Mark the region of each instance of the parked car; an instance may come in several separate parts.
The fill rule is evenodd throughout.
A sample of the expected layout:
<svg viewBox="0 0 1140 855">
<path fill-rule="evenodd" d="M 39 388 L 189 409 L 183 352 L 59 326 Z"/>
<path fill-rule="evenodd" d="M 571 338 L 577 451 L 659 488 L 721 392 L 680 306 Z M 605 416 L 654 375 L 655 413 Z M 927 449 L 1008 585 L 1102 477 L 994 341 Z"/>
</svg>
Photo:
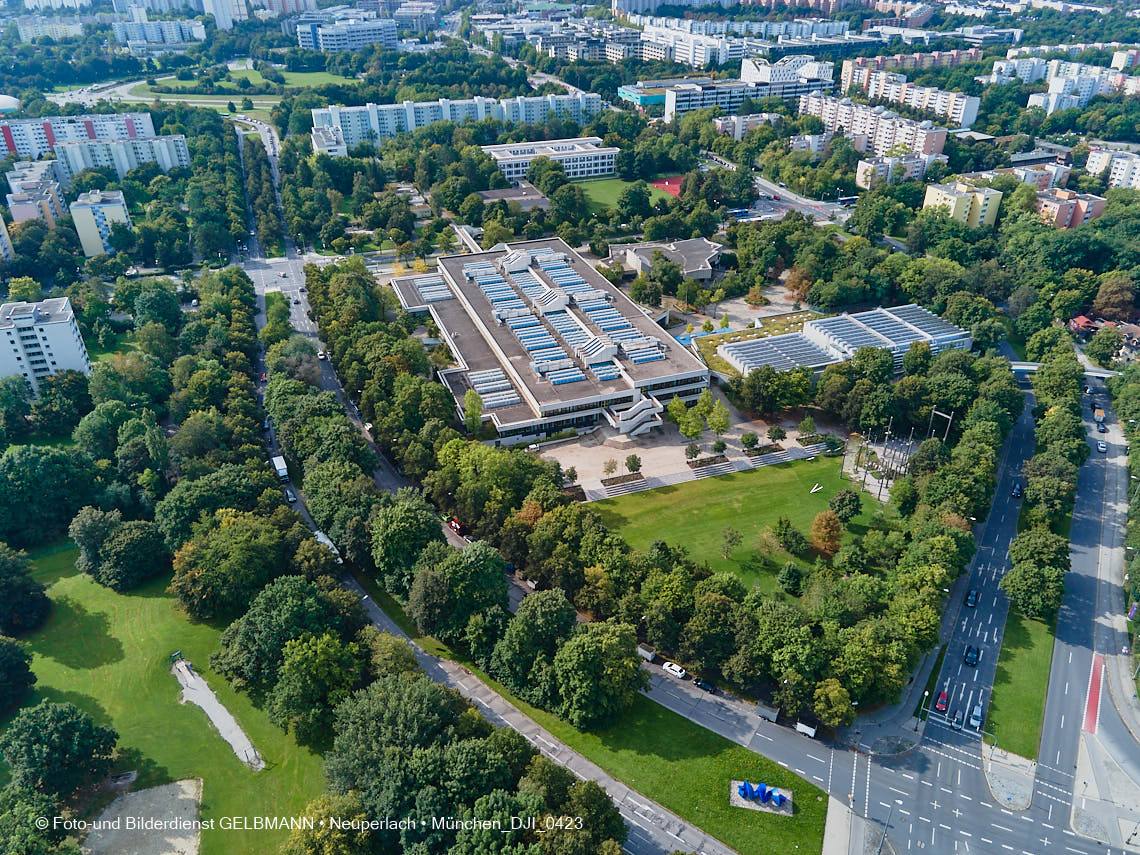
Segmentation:
<svg viewBox="0 0 1140 855">
<path fill-rule="evenodd" d="M 964 658 L 964 663 L 970 667 L 976 667 L 980 659 L 981 650 L 979 646 L 969 645 L 966 648 Z"/>
<path fill-rule="evenodd" d="M 717 690 L 716 686 L 709 682 L 701 678 L 696 678 L 694 681 L 694 685 L 698 688 L 710 694 L 716 694 Z"/>
<path fill-rule="evenodd" d="M 679 679 L 685 679 L 687 675 L 685 669 L 676 663 L 669 661 L 663 663 L 662 668 L 665 672 Z"/>
<path fill-rule="evenodd" d="M 1097 448 L 1098 452 L 1103 453 L 1107 453 L 1107 444 L 1103 441 L 1097 441 Z"/>
<path fill-rule="evenodd" d="M 1097 424 L 1097 429 L 1098 433 L 1107 433 L 1108 431 L 1107 426 L 1102 422 Z"/>
<path fill-rule="evenodd" d="M 983 720 L 982 706 L 980 703 L 974 705 L 969 717 L 969 725 L 976 730 L 980 730 L 982 726 Z"/>
<path fill-rule="evenodd" d="M 965 601 L 965 606 L 973 608 L 977 606 L 979 599 L 979 592 L 975 589 L 971 589 L 967 594 Z"/>
<path fill-rule="evenodd" d="M 321 350 L 320 349 L 317 353 L 317 358 L 320 360 L 325 360 L 326 356 L 325 351 Z"/>
<path fill-rule="evenodd" d="M 1022 497 L 1023 493 L 1023 489 L 1020 483 L 1014 483 L 1011 493 L 1012 497 L 1017 498 Z"/>
<path fill-rule="evenodd" d="M 961 710 L 956 710 L 953 715 L 951 725 L 954 730 L 961 730 L 963 726 L 963 714 Z"/>
<path fill-rule="evenodd" d="M 935 703 L 935 710 L 938 712 L 943 713 L 947 712 L 949 700 L 947 691 L 941 691 L 938 696 Z"/>
<path fill-rule="evenodd" d="M 297 498 L 295 494 L 292 490 L 286 488 L 285 492 L 285 496 L 288 503 L 292 504 L 297 502 Z"/>
<path fill-rule="evenodd" d="M 300 305 L 301 301 L 300 302 L 299 298 L 294 298 L 292 302 L 293 302 L 294 305 Z"/>
</svg>

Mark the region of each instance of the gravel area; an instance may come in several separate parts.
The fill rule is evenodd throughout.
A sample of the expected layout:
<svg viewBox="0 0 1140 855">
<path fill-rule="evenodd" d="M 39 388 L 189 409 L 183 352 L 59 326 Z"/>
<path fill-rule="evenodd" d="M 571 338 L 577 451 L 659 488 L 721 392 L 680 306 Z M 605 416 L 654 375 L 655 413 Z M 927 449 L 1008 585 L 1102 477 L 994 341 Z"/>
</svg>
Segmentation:
<svg viewBox="0 0 1140 855">
<path fill-rule="evenodd" d="M 202 793 L 202 781 L 198 779 L 186 779 L 169 784 L 124 794 L 116 799 L 98 818 L 99 827 L 89 833 L 81 846 L 85 855 L 198 855 L 200 833 L 196 828 L 149 830 L 128 827 L 132 820 L 147 820 L 173 822 L 183 826 L 194 825 L 198 819 Z"/>
</svg>

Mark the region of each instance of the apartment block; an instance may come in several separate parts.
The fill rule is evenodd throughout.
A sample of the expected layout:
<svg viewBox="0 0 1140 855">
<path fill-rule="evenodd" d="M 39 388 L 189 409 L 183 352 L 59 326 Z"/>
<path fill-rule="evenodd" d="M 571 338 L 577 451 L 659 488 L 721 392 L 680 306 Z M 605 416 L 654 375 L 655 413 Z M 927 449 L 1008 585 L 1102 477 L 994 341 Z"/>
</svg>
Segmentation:
<svg viewBox="0 0 1140 855">
<path fill-rule="evenodd" d="M 1107 172 L 1107 182 L 1109 187 L 1127 187 L 1140 190 L 1140 155 L 1131 152 L 1097 148 L 1091 151 L 1086 164 L 1086 171 L 1092 175 L 1100 175 Z"/>
<path fill-rule="evenodd" d="M 109 167 L 114 168 L 119 178 L 123 178 L 126 173 L 144 163 L 156 163 L 165 172 L 178 167 L 189 168 L 190 160 L 185 137 L 181 134 L 131 139 L 103 140 L 90 140 L 60 143 L 53 149 L 69 177 L 87 168 Z"/>
<path fill-rule="evenodd" d="M 121 191 L 107 191 L 94 190 L 81 194 L 70 206 L 70 212 L 85 255 L 91 257 L 113 252 L 110 242 L 112 226 L 117 223 L 131 227 L 130 217 Z"/>
<path fill-rule="evenodd" d="M 999 175 L 1010 175 L 1021 182 L 1041 191 L 1065 186 L 1072 169 L 1066 165 L 1054 162 L 1002 168 L 962 174 L 960 178 L 971 182 L 988 181 Z"/>
<path fill-rule="evenodd" d="M 205 26 L 199 21 L 185 20 L 169 20 L 151 21 L 145 20 L 146 14 L 143 10 L 143 21 L 113 22 L 112 28 L 116 41 L 121 44 L 126 44 L 133 54 L 142 55 L 185 51 L 190 45 L 206 40 Z"/>
<path fill-rule="evenodd" d="M 713 118 L 714 126 L 719 133 L 726 135 L 731 135 L 734 140 L 740 141 L 748 131 L 765 124 L 773 124 L 782 120 L 784 116 L 778 113 L 752 113 L 754 114 L 735 115 Z"/>
<path fill-rule="evenodd" d="M 962 63 L 976 61 L 982 59 L 982 51 L 978 48 L 968 49 L 854 58 L 842 61 L 840 83 L 840 92 L 846 92 L 852 85 L 858 85 L 861 89 L 866 89 L 866 78 L 872 71 L 901 71 L 939 67 L 954 67 Z"/>
<path fill-rule="evenodd" d="M 57 40 L 80 37 L 83 32 L 83 23 L 61 21 L 39 17 L 21 18 L 16 21 L 19 40 L 23 43 L 29 43 L 40 38 L 49 38 Z"/>
<path fill-rule="evenodd" d="M 579 92 L 565 95 L 521 96 L 496 100 L 477 96 L 471 99 L 457 100 L 442 99 L 428 102 L 404 102 L 400 104 L 380 105 L 371 103 L 361 106 L 333 106 L 311 110 L 315 127 L 336 127 L 340 129 L 344 144 L 349 150 L 365 141 L 376 141 L 440 121 L 464 122 L 489 118 L 535 124 L 544 122 L 551 115 L 581 124 L 602 111 L 602 97 L 595 93 Z"/>
<path fill-rule="evenodd" d="M 1129 49 L 1114 51 L 1110 65 L 1111 69 L 1122 70 L 1134 67 L 1140 64 L 1140 50 L 1136 49 Z"/>
<path fill-rule="evenodd" d="M 393 18 L 399 28 L 412 30 L 416 32 L 428 32 L 438 26 L 440 19 L 440 10 L 437 4 L 420 0 L 410 0 L 401 4 L 393 14 Z"/>
<path fill-rule="evenodd" d="M 862 159 L 857 163 L 855 186 L 865 189 L 886 184 L 923 179 L 930 165 L 935 162 L 948 163 L 948 156 L 940 154 L 923 155 L 915 153 Z"/>
<path fill-rule="evenodd" d="M 851 139 L 856 150 L 881 156 L 886 155 L 899 146 L 903 146 L 910 151 L 925 155 L 941 153 L 945 145 L 947 130 L 928 121 L 919 122 L 903 118 L 881 106 L 873 107 L 818 93 L 811 93 L 800 97 L 799 113 L 803 115 L 815 115 L 821 119 L 827 132 L 842 133 Z"/>
<path fill-rule="evenodd" d="M 28 10 L 52 10 L 69 9 L 78 10 L 92 5 L 94 0 L 23 0 L 24 7 Z"/>
<path fill-rule="evenodd" d="M 358 50 L 369 45 L 376 45 L 395 50 L 398 45 L 396 21 L 389 19 L 365 18 L 361 17 L 334 23 L 299 25 L 297 29 L 298 44 L 301 48 L 329 52 Z"/>
<path fill-rule="evenodd" d="M 22 376 L 34 393 L 38 393 L 40 382 L 49 376 L 68 370 L 89 374 L 92 366 L 69 300 L 65 297 L 46 300 L 34 303 L 13 302 L 0 305 L 0 377 Z"/>
<path fill-rule="evenodd" d="M 578 179 L 609 176 L 614 174 L 618 147 L 601 147 L 602 139 L 597 137 L 579 138 L 482 146 L 482 150 L 491 157 L 507 179 L 514 182 L 525 178 L 534 159 L 541 157 L 547 157 L 560 164 L 568 177 Z"/>
<path fill-rule="evenodd" d="M 155 133 L 150 113 L 116 113 L 45 117 L 30 119 L 0 119 L 0 151 L 30 159 L 38 158 L 52 149 L 57 143 L 81 140 L 133 139 L 139 137 L 153 137 Z"/>
<path fill-rule="evenodd" d="M 61 179 L 66 181 L 66 176 L 58 161 L 52 160 L 17 162 L 5 175 L 10 191 L 7 195 L 6 200 L 14 221 L 18 223 L 33 219 L 42 219 L 51 227 L 63 216 L 65 210 L 62 201 Z"/>
<path fill-rule="evenodd" d="M 334 126 L 325 127 L 314 127 L 311 132 L 311 142 L 314 152 L 318 154 L 325 154 L 332 157 L 347 156 L 348 150 L 341 128 Z"/>
<path fill-rule="evenodd" d="M 988 187 L 980 187 L 961 181 L 952 183 L 931 185 L 927 187 L 923 205 L 923 209 L 943 208 L 951 218 L 965 224 L 972 228 L 981 228 L 990 227 L 995 224 L 1002 196 L 1001 192 Z"/>
<path fill-rule="evenodd" d="M 1085 107 L 1094 96 L 1113 94 L 1135 95 L 1140 94 L 1140 79 L 1117 70 L 1056 59 L 1048 62 L 1045 77 L 1049 85 L 1048 92 L 1029 95 L 1027 107 L 1043 107 L 1048 114 L 1064 109 Z"/>
<path fill-rule="evenodd" d="M 866 76 L 865 92 L 870 100 L 902 105 L 915 110 L 931 113 L 947 118 L 959 128 L 969 128 L 976 119 L 980 103 L 979 97 L 912 84 L 901 73 L 886 71 L 874 71 Z"/>
<path fill-rule="evenodd" d="M 4 220 L 0 217 L 0 261 L 8 262 L 12 261 L 14 254 L 14 249 Z"/>
<path fill-rule="evenodd" d="M 648 26 L 643 30 L 642 37 L 643 41 L 663 46 L 670 51 L 675 62 L 697 68 L 702 68 L 709 64 L 725 65 L 739 61 L 746 56 L 746 40 L 722 35 L 706 35 L 682 31 L 666 27 Z M 759 53 L 759 49 L 752 52 Z"/>
<path fill-rule="evenodd" d="M 1037 192 L 1036 209 L 1046 223 L 1060 229 L 1074 228 L 1099 217 L 1103 213 L 1106 202 L 1104 197 L 1057 188 L 1052 188 Z"/>
</svg>

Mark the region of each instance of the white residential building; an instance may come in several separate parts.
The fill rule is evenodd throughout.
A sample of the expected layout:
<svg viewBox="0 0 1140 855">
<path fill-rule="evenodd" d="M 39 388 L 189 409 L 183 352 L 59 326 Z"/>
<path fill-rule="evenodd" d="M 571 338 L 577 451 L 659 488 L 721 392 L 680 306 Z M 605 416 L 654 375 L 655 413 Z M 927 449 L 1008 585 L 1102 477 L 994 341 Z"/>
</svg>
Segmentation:
<svg viewBox="0 0 1140 855">
<path fill-rule="evenodd" d="M 919 122 L 903 118 L 881 106 L 873 107 L 818 93 L 811 93 L 800 98 L 799 112 L 804 115 L 815 115 L 821 119 L 827 131 L 844 134 L 851 139 L 856 150 L 864 153 L 871 152 L 882 157 L 900 145 L 911 151 L 925 155 L 942 153 L 948 131 L 927 121 Z"/>
<path fill-rule="evenodd" d="M 564 95 L 521 96 L 496 100 L 480 96 L 462 100 L 440 99 L 436 101 L 380 105 L 371 103 L 361 106 L 334 106 L 312 109 L 314 127 L 336 127 L 340 129 L 344 145 L 350 149 L 366 141 L 376 141 L 440 121 L 464 122 L 489 118 L 533 124 L 542 123 L 552 115 L 582 124 L 603 110 L 602 97 L 595 93 L 578 92 Z"/>
<path fill-rule="evenodd" d="M 506 178 L 514 183 L 525 178 L 534 159 L 541 157 L 547 157 L 560 164 L 568 177 L 575 179 L 602 177 L 614 174 L 618 147 L 601 147 L 602 139 L 597 137 L 583 137 L 579 138 L 502 144 L 481 147 L 496 163 Z"/>
<path fill-rule="evenodd" d="M 885 55 L 844 60 L 841 67 L 840 86 L 841 92 L 846 92 L 853 84 L 866 89 L 866 76 L 875 71 L 883 71 L 932 68 L 933 67 L 954 67 L 962 63 L 976 61 L 982 59 L 982 51 L 978 47 L 962 50 L 936 51 L 921 53 Z"/>
<path fill-rule="evenodd" d="M 1002 85 L 1009 83 L 1016 79 L 1025 82 L 1030 83 L 1045 79 L 1048 68 L 1048 62 L 1040 56 L 1023 56 L 995 61 L 990 75 L 981 79 L 988 83 Z"/>
<path fill-rule="evenodd" d="M 411 30 L 422 33 L 430 31 L 439 25 L 440 17 L 440 10 L 438 4 L 425 0 L 408 0 L 398 7 L 391 15 L 399 28 Z"/>
<path fill-rule="evenodd" d="M 79 195 L 76 201 L 70 204 L 70 212 L 85 255 L 91 257 L 113 252 L 110 242 L 112 226 L 117 223 L 131 227 L 130 217 L 121 191 L 107 191 L 93 190 Z"/>
<path fill-rule="evenodd" d="M 933 87 L 921 86 L 910 83 L 903 74 L 887 71 L 876 71 L 868 74 L 865 92 L 870 100 L 902 105 L 912 109 L 935 114 L 947 118 L 959 128 L 969 128 L 976 119 L 981 100 L 976 96 L 969 96 L 964 93 L 940 90 Z"/>
<path fill-rule="evenodd" d="M 155 133 L 150 113 L 128 113 L 97 114 L 45 117 L 30 119 L 0 119 L 0 151 L 18 155 L 23 158 L 38 158 L 52 149 L 57 143 L 78 140 L 91 140 L 132 139 L 140 137 L 153 137 Z"/>
<path fill-rule="evenodd" d="M 696 68 L 701 68 L 711 63 L 721 65 L 737 62 L 746 56 L 746 40 L 741 38 L 693 33 L 662 26 L 646 26 L 642 33 L 642 40 L 668 48 L 676 62 Z"/>
<path fill-rule="evenodd" d="M 324 154 L 334 157 L 340 157 L 347 156 L 348 150 L 343 134 L 340 128 L 336 126 L 326 126 L 322 127 L 314 127 L 311 132 L 311 144 L 314 151 L 318 154 Z"/>
<path fill-rule="evenodd" d="M 1140 94 L 1140 78 L 1116 70 L 1057 59 L 1048 62 L 1045 78 L 1049 84 L 1048 92 L 1030 95 L 1027 107 L 1043 107 L 1048 114 L 1064 109 L 1085 107 L 1094 96 L 1118 93 L 1126 95 Z"/>
<path fill-rule="evenodd" d="M 774 124 L 786 118 L 781 114 L 777 113 L 753 113 L 755 114 L 733 115 L 714 118 L 713 123 L 717 131 L 722 134 L 730 135 L 739 142 L 748 131 L 765 124 Z"/>
<path fill-rule="evenodd" d="M 84 31 L 81 23 L 61 21 L 40 17 L 17 19 L 17 29 L 19 38 L 22 43 L 29 43 L 36 39 L 45 37 L 57 40 L 80 37 Z"/>
<path fill-rule="evenodd" d="M 948 163 L 948 156 L 940 154 L 923 155 L 911 152 L 906 154 L 862 159 L 857 164 L 855 184 L 859 187 L 865 189 L 881 185 L 913 180 L 922 180 L 931 164 L 935 162 Z"/>
<path fill-rule="evenodd" d="M 214 18 L 215 24 L 219 30 L 231 30 L 235 22 L 240 23 L 249 20 L 250 16 L 246 0 L 202 0 L 204 12 Z"/>
<path fill-rule="evenodd" d="M 155 53 L 183 51 L 194 43 L 204 41 L 206 37 L 205 28 L 201 21 L 183 20 L 165 20 L 155 21 L 141 20 L 143 21 L 116 22 L 111 25 L 117 43 L 127 44 L 132 53 L 137 55 Z"/>
<path fill-rule="evenodd" d="M 1090 152 L 1086 165 L 1086 171 L 1093 175 L 1101 175 L 1107 172 L 1107 182 L 1109 187 L 1124 187 L 1140 189 L 1140 155 L 1132 152 L 1097 148 Z"/>
<path fill-rule="evenodd" d="M 72 9 L 77 10 L 92 5 L 93 0 L 23 0 L 24 7 L 29 10 L 49 10 Z"/>
<path fill-rule="evenodd" d="M 83 339 L 68 298 L 62 297 L 33 303 L 17 302 L 0 304 L 0 377 L 22 376 L 34 392 L 38 393 L 40 382 L 47 377 L 68 370 L 89 374 L 91 365 Z"/>
<path fill-rule="evenodd" d="M 144 163 L 156 163 L 165 172 L 178 167 L 189 168 L 190 160 L 185 137 L 181 135 L 167 135 L 144 138 L 109 140 L 90 140 L 60 143 L 55 146 L 54 152 L 70 177 L 87 168 L 109 167 L 114 168 L 119 178 L 123 178 L 126 173 Z"/>
<path fill-rule="evenodd" d="M 797 97 L 809 91 L 829 89 L 833 86 L 834 64 L 829 61 L 818 61 L 812 55 L 788 55 L 773 63 L 761 58 L 744 58 L 741 64 L 740 78 L 743 82 L 756 84 L 758 91 L 766 90 L 767 94 L 760 97 Z"/>
<path fill-rule="evenodd" d="M 0 261 L 9 262 L 14 258 L 14 249 L 5 223 L 2 217 L 0 217 Z"/>
</svg>

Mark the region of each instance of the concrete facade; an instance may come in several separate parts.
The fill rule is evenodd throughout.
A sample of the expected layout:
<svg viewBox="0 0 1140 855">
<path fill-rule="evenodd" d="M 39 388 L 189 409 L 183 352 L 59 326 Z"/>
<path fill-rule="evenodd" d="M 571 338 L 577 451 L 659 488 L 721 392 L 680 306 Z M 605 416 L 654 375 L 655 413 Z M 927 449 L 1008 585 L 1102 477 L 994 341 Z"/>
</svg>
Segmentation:
<svg viewBox="0 0 1140 855">
<path fill-rule="evenodd" d="M 34 392 L 38 392 L 40 382 L 47 377 L 66 370 L 75 370 L 87 375 L 91 371 L 91 362 L 68 298 L 56 298 L 35 303 L 17 302 L 0 305 L 0 377 L 21 376 Z"/>
</svg>

